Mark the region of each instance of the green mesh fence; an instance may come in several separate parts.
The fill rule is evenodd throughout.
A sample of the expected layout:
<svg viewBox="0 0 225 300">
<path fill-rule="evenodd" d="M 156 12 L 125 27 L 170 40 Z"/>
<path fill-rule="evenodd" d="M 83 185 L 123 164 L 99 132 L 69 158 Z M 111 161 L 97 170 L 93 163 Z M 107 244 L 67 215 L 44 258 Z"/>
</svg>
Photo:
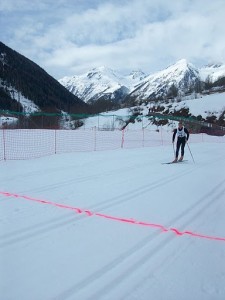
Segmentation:
<svg viewBox="0 0 225 300">
<path fill-rule="evenodd" d="M 225 127 L 220 126 L 216 124 L 201 121 L 194 117 L 187 117 L 180 115 L 179 116 L 173 115 L 167 115 L 153 112 L 146 115 L 137 114 L 123 115 L 110 114 L 106 113 L 98 114 L 65 114 L 59 113 L 37 112 L 33 112 L 29 113 L 4 110 L 0 110 L 1 121 L 0 126 L 1 128 L 6 127 L 6 128 L 37 129 L 76 129 L 83 126 L 85 123 L 85 119 L 93 117 L 98 117 L 98 119 L 105 119 L 112 120 L 110 125 L 107 126 L 112 129 L 124 129 L 128 125 L 136 122 L 140 122 L 140 126 L 145 127 L 144 121 L 148 121 L 150 125 L 150 123 L 158 125 L 165 125 L 169 122 L 174 121 L 178 121 L 182 120 L 186 124 L 188 124 L 191 128 L 193 132 L 202 132 L 214 134 L 219 135 L 225 135 Z M 66 128 L 62 128 L 62 122 L 73 122 L 73 126 Z M 114 123 L 118 122 L 119 119 L 122 122 L 120 127 L 115 126 Z M 7 118 L 15 118 L 15 122 L 7 122 Z"/>
</svg>

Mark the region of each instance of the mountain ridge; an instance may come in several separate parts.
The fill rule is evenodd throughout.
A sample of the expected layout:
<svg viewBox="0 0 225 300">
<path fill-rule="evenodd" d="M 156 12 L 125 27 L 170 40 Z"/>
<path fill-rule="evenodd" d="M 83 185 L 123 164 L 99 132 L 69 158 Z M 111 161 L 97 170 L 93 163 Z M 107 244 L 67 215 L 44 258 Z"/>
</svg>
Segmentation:
<svg viewBox="0 0 225 300">
<path fill-rule="evenodd" d="M 147 75 L 140 70 L 134 71 L 127 75 L 123 75 L 109 68 L 105 67 L 94 68 L 83 74 L 69 77 L 64 77 L 58 81 L 70 91 L 81 98 L 86 103 L 96 101 L 100 98 L 122 103 L 131 102 L 137 102 L 141 100 L 149 100 L 172 97 L 179 95 L 181 96 L 194 91 L 199 92 L 205 88 L 205 81 L 210 81 L 212 84 L 222 77 L 225 77 L 225 65 L 219 64 L 208 65 L 201 68 L 196 67 L 185 59 L 181 59 L 175 63 L 157 72 Z"/>
<path fill-rule="evenodd" d="M 143 79 L 146 75 L 140 70 L 132 72 L 126 76 L 124 76 L 113 70 L 104 66 L 100 66 L 100 67 L 92 69 L 85 73 L 81 75 L 77 75 L 69 77 L 64 77 L 58 81 L 70 91 L 87 103 L 97 100 L 102 97 L 108 100 L 112 100 L 117 101 L 118 97 L 122 98 L 130 92 L 135 85 L 139 83 L 140 79 Z"/>
<path fill-rule="evenodd" d="M 59 112 L 61 111 L 74 112 L 87 112 L 87 105 L 80 99 L 71 93 L 37 64 L 4 44 L 0 41 L 0 100 L 1 98 L 0 109 L 4 109 L 26 112 L 26 104 L 30 101 L 30 105 L 35 105 L 35 111 Z"/>
<path fill-rule="evenodd" d="M 182 59 L 162 70 L 151 74 L 146 74 L 140 70 L 132 71 L 126 75 L 105 66 L 94 68 L 81 75 L 67 76 L 58 81 L 53 78 L 44 70 L 39 66 L 27 58 L 0 42 L 0 109 L 19 112 L 24 112 L 28 114 L 33 112 L 62 113 L 76 114 L 83 113 L 98 113 L 122 107 L 128 107 L 138 105 L 142 102 L 147 102 L 181 98 L 196 92 L 200 94 L 207 91 L 221 85 L 221 90 L 225 92 L 225 65 L 220 63 L 209 64 L 201 68 L 197 68 L 185 59 Z"/>
</svg>

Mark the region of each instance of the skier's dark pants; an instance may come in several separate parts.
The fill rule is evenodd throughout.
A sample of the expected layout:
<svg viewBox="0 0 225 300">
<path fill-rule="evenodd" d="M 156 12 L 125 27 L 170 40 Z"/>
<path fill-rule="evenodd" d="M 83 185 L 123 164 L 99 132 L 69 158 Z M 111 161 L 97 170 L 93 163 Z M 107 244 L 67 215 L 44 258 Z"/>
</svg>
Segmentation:
<svg viewBox="0 0 225 300">
<path fill-rule="evenodd" d="M 181 156 L 185 155 L 184 154 L 184 150 L 185 144 L 186 142 L 185 137 L 181 137 L 183 138 L 177 138 L 176 153 L 176 158 L 178 158 L 179 150 L 181 145 Z"/>
</svg>

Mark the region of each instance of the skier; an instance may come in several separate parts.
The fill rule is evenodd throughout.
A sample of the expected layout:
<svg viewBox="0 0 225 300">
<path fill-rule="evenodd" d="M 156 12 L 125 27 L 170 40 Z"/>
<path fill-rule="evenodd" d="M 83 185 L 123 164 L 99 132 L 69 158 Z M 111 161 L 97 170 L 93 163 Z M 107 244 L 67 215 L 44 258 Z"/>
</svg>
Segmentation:
<svg viewBox="0 0 225 300">
<path fill-rule="evenodd" d="M 182 121 L 181 120 L 178 124 L 178 128 L 174 130 L 173 136 L 172 139 L 172 143 L 174 143 L 175 137 L 177 134 L 177 138 L 176 151 L 175 156 L 174 163 L 178 161 L 178 156 L 180 147 L 181 145 L 181 155 L 179 159 L 179 161 L 182 161 L 184 156 L 184 151 L 185 145 L 189 138 L 189 132 L 183 125 Z"/>
</svg>

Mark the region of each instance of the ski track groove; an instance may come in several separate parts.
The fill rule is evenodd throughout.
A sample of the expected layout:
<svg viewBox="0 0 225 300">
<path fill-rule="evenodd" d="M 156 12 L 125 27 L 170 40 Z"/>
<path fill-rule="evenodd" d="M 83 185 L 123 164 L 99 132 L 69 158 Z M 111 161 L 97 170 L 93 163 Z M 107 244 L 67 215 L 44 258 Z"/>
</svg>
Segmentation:
<svg viewBox="0 0 225 300">
<path fill-rule="evenodd" d="M 159 235 L 159 229 L 149 235 L 140 242 L 120 255 L 108 264 L 88 276 L 80 282 L 77 283 L 69 289 L 63 292 L 54 299 L 66 299 L 100 279 L 107 273 L 111 272 L 113 276 L 113 271 L 121 265 L 125 261 L 130 259 L 143 249 L 149 246 Z M 113 279 L 105 286 L 96 292 L 86 300 L 93 299 L 100 299 L 105 296 L 106 293 L 118 286 L 129 276 L 133 274 L 137 268 L 141 268 L 143 264 L 150 263 L 156 252 L 164 249 L 166 245 L 176 237 L 175 234 L 167 236 L 166 234 L 164 239 L 155 245 L 147 254 L 141 255 L 135 263 L 121 273 L 119 271 L 119 277 Z M 224 179 L 208 193 L 202 197 L 194 204 L 173 219 L 170 223 L 171 225 L 183 218 L 188 216 L 187 220 L 179 227 L 184 227 L 192 221 L 196 219 L 196 217 L 200 212 L 202 213 L 208 209 L 217 201 L 221 200 L 225 192 L 225 188 L 220 188 L 225 184 L 225 179 Z M 31 238 L 37 234 L 45 234 L 50 231 L 63 226 L 68 226 L 68 222 L 73 223 L 85 219 L 89 220 L 86 215 L 83 216 L 79 215 L 74 218 L 70 213 L 64 217 L 65 221 L 60 217 L 47 222 L 39 223 L 37 230 L 37 225 L 11 233 L 11 239 L 14 234 L 20 236 L 8 241 L 8 245 L 14 243 Z M 165 176 L 163 182 L 161 179 L 128 192 L 116 197 L 100 202 L 96 205 L 92 205 L 91 209 L 98 209 L 103 210 L 133 199 L 138 195 L 147 193 L 153 189 L 160 187 L 173 181 L 195 170 L 192 169 L 190 170 L 180 172 L 168 180 Z M 24 230 L 28 232 L 26 235 L 19 233 Z M 95 175 L 93 176 L 88 176 L 89 180 L 96 177 Z M 3 242 L 0 246 L 6 246 Z M 208 162 L 207 164 L 215 163 L 213 162 Z M 37 231 L 33 231 L 34 226 Z M 7 238 L 3 236 L 0 238 Z M 84 178 L 80 180 L 86 180 Z"/>
<path fill-rule="evenodd" d="M 152 237 L 146 239 L 146 243 L 138 244 L 135 248 L 128 252 L 124 255 L 120 257 L 120 264 L 125 260 L 131 259 L 132 263 L 126 269 L 121 272 L 115 272 L 121 275 L 117 276 L 101 289 L 96 292 L 86 299 L 87 300 L 97 299 L 101 299 L 112 290 L 115 290 L 115 287 L 118 288 L 124 280 L 125 280 L 140 268 L 144 265 L 151 263 L 153 257 L 166 247 L 169 243 L 175 239 L 176 235 L 170 236 L 166 236 L 163 240 L 158 243 L 145 254 L 136 256 L 141 257 L 134 263 L 131 257 L 137 252 L 142 250 L 143 248 L 148 246 L 154 240 L 159 236 L 158 233 L 154 233 Z M 209 207 L 208 204 L 212 204 L 212 200 L 218 200 L 218 195 L 222 196 L 225 190 L 224 188 L 223 190 L 214 196 L 213 199 L 209 199 L 205 204 L 203 209 L 199 208 L 199 210 L 201 213 Z M 111 264 L 114 270 L 119 267 L 117 262 L 115 261 Z M 194 219 L 192 215 L 186 222 L 188 225 L 190 221 Z M 209 194 L 213 194 L 217 190 L 216 188 Z M 112 268 L 107 271 L 112 273 Z M 171 222 L 172 225 L 176 220 L 176 219 Z M 103 276 L 106 274 L 99 273 Z M 95 278 L 99 279 L 98 277 L 92 276 Z M 138 282 L 136 286 L 140 285 Z M 198 213 L 194 214 L 198 216 Z M 66 299 L 62 297 L 61 299 Z M 204 199 L 204 197 L 201 198 Z"/>
<path fill-rule="evenodd" d="M 125 280 L 130 276 L 138 269 L 147 263 L 150 264 L 155 254 L 164 249 L 169 243 L 175 239 L 176 235 L 172 235 L 166 236 L 163 240 L 158 243 L 145 254 L 143 255 L 137 255 L 137 253 L 151 244 L 153 240 L 157 239 L 159 236 L 159 229 L 157 231 L 146 237 L 140 242 L 133 247 L 129 249 L 105 266 L 87 277 L 82 281 L 78 283 L 66 291 L 54 298 L 54 300 L 67 299 L 74 295 L 75 293 L 79 293 L 82 289 L 86 288 L 91 285 L 97 280 L 101 280 L 101 277 L 110 272 L 111 274 L 110 279 L 113 275 L 113 270 L 118 268 L 124 261 L 130 260 L 132 261 L 131 266 L 127 268 L 121 272 L 116 271 L 116 276 L 107 284 L 101 289 L 96 292 L 85 300 L 100 299 L 108 294 L 110 290 L 114 290 Z M 188 224 L 195 219 L 200 212 L 202 213 L 209 209 L 211 205 L 217 201 L 222 200 L 225 192 L 223 185 L 225 183 L 225 179 L 224 179 L 208 193 L 199 199 L 197 203 L 185 211 L 177 217 L 170 221 L 170 225 L 171 225 L 178 221 L 188 214 L 187 220 L 183 223 L 182 228 Z M 140 258 L 134 263 L 132 258 L 135 255 Z M 197 205 L 197 210 L 195 209 Z M 168 228 L 170 227 L 168 224 Z"/>
<path fill-rule="evenodd" d="M 74 224 L 80 221 L 89 220 L 86 215 L 77 215 L 71 217 L 71 213 L 69 213 L 62 218 L 61 216 L 50 221 L 39 223 L 38 225 L 21 229 L 0 237 L 0 242 L 2 239 L 7 241 L 0 243 L 0 247 L 3 247 L 32 238 L 36 237 L 38 235 L 55 230 L 63 226 L 66 226 L 70 224 Z M 132 190 L 128 192 L 100 202 L 99 203 L 89 207 L 89 210 L 96 210 L 100 213 L 105 211 L 106 209 L 111 208 L 126 202 L 131 201 L 137 196 L 147 193 L 152 190 L 174 181 L 181 176 L 183 176 L 195 170 L 196 169 L 190 169 L 187 171 L 181 171 L 177 174 L 172 177 L 165 177 L 164 180 L 159 179 L 151 183 Z M 183 215 L 187 214 L 183 211 Z M 14 237 L 18 235 L 20 237 Z"/>
<path fill-rule="evenodd" d="M 210 206 L 214 204 L 214 201 L 222 200 L 224 199 L 223 195 L 225 194 L 225 188 L 221 189 L 222 190 L 218 192 L 218 195 L 216 192 L 218 188 L 219 184 L 208 194 L 205 197 L 210 198 L 208 197 L 213 196 L 207 202 L 202 204 L 204 206 L 198 208 L 198 211 L 194 211 L 196 212 L 188 218 L 186 222 L 182 224 L 182 227 L 184 227 L 189 224 L 189 223 L 195 219 L 196 219 L 199 214 L 199 213 L 203 213 L 207 210 L 208 210 Z M 178 253 L 182 253 L 187 246 L 187 245 L 184 245 L 184 250 L 183 247 L 181 251 L 180 247 L 175 254 L 167 256 L 165 260 L 168 265 L 172 259 L 173 260 L 180 254 Z M 152 274 L 152 268 L 150 273 L 149 271 L 145 276 L 145 278 L 143 282 L 143 278 L 139 281 L 133 286 L 133 290 L 138 288 L 142 283 L 143 285 L 145 280 L 146 282 L 148 279 Z M 160 268 L 161 267 L 157 266 L 156 271 L 158 272 Z M 221 183 L 221 184 L 225 184 L 225 180 L 224 179 Z M 204 200 L 204 196 L 200 199 L 200 201 Z M 125 296 L 124 296 L 123 299 L 130 299 Z M 117 283 L 118 286 L 122 279 Z M 95 299 L 101 299 L 100 295 L 99 297 Z M 163 262 L 162 264 L 161 262 L 161 266 L 164 266 Z M 129 277 L 130 273 L 128 272 L 127 272 Z M 152 256 L 155 253 L 153 252 Z M 187 244 L 189 245 L 190 243 Z M 156 249 L 159 250 L 161 249 Z M 94 299 L 96 298 L 91 298 Z"/>
<path fill-rule="evenodd" d="M 112 175 L 122 171 L 126 171 L 133 170 L 134 166 L 136 168 L 141 168 L 146 167 L 146 163 L 142 163 L 144 164 L 135 164 L 131 166 L 127 167 L 122 167 L 118 169 L 102 173 L 85 176 L 77 178 L 77 177 L 70 180 L 60 181 L 60 182 L 48 185 L 45 186 L 46 190 L 56 187 L 59 185 L 62 187 L 68 184 L 75 183 L 73 182 L 78 182 L 78 183 L 87 181 L 98 178 L 103 178 L 108 175 Z M 41 170 L 39 171 L 29 172 L 25 174 L 23 174 L 23 179 L 25 178 L 29 178 L 30 176 L 39 175 L 46 175 L 46 170 Z M 63 172 L 61 171 L 71 169 L 74 170 L 76 167 L 76 165 L 72 166 L 74 167 L 56 168 L 48 170 L 48 174 L 54 173 L 57 171 Z M 6 179 L 1 180 L 1 183 L 11 182 L 13 180 L 17 180 L 21 178 L 21 175 L 15 175 L 17 176 L 10 177 Z M 30 192 L 37 191 L 44 191 L 40 188 L 36 189 L 26 190 L 26 192 Z"/>
<path fill-rule="evenodd" d="M 60 227 L 68 225 L 83 220 L 88 219 L 86 215 L 77 215 L 71 217 L 71 212 L 70 214 L 62 218 L 61 216 L 56 219 L 49 221 L 41 223 L 38 225 L 21 229 L 0 237 L 0 242 L 2 238 L 8 240 L 4 243 L 0 243 L 0 247 L 4 247 L 20 241 L 27 240 L 28 238 L 37 237 L 37 235 L 44 234 L 49 231 L 55 230 Z M 165 177 L 165 180 L 163 181 L 160 179 L 150 184 L 145 185 L 138 188 L 130 191 L 119 196 L 116 196 L 110 199 L 102 201 L 95 205 L 89 207 L 89 210 L 96 210 L 100 213 L 109 208 L 115 207 L 116 205 L 121 204 L 128 201 L 132 201 L 135 197 L 146 193 L 156 188 L 160 187 L 164 184 L 170 183 L 170 182 L 175 180 L 181 176 L 181 172 L 184 175 L 190 172 L 191 171 L 180 172 L 171 178 Z M 20 237 L 14 237 L 20 234 Z M 59 222 L 56 222 L 58 218 Z M 62 222 L 63 219 L 65 219 L 65 221 Z M 4 201 L 9 201 L 8 199 Z M 26 232 L 26 234 L 23 233 Z"/>
</svg>

